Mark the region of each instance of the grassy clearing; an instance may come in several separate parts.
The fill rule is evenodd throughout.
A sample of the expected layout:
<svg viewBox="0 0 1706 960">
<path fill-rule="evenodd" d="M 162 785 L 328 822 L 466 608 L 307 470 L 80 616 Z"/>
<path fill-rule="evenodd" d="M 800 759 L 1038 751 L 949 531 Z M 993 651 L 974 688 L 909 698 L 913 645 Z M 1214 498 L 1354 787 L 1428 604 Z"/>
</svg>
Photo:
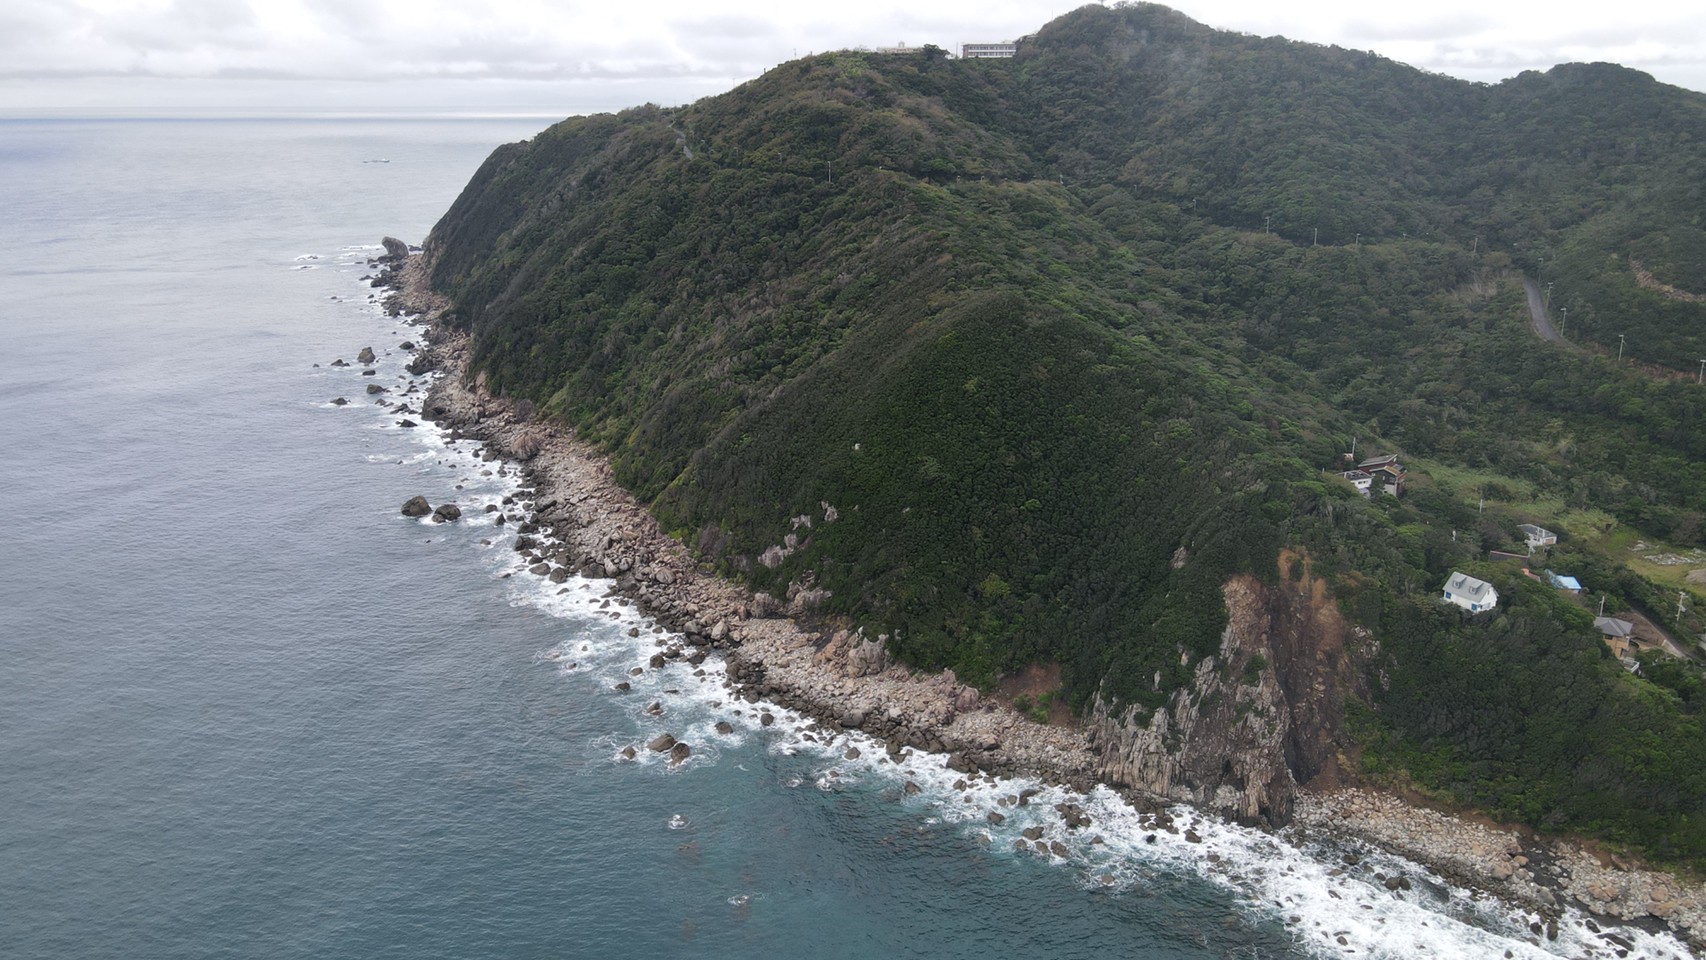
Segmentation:
<svg viewBox="0 0 1706 960">
<path fill-rule="evenodd" d="M 1543 494 L 1533 482 L 1490 471 L 1450 465 L 1413 457 L 1409 462 L 1413 470 L 1421 473 L 1438 489 L 1466 504 L 1475 505 L 1484 495 L 1487 507 L 1566 534 L 1590 544 L 1598 544 L 1621 531 L 1633 537 L 1634 532 L 1621 525 L 1610 513 L 1596 509 L 1567 507 L 1560 497 Z"/>
<path fill-rule="evenodd" d="M 1706 549 L 1698 548 L 1685 549 L 1650 537 L 1644 537 L 1630 529 L 1622 527 L 1596 545 L 1608 555 L 1625 564 L 1636 573 L 1658 584 L 1674 589 L 1688 590 L 1695 604 L 1706 604 L 1706 582 L 1689 582 L 1688 577 L 1697 571 L 1706 571 Z"/>
</svg>

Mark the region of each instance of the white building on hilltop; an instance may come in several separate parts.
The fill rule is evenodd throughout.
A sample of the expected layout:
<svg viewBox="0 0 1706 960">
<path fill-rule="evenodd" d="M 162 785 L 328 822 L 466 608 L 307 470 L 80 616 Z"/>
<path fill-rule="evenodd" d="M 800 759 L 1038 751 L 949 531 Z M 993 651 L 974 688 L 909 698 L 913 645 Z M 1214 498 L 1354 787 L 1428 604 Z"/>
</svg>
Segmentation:
<svg viewBox="0 0 1706 960">
<path fill-rule="evenodd" d="M 1489 583 L 1453 570 L 1444 587 L 1443 601 L 1455 604 L 1472 613 L 1486 611 L 1496 607 L 1499 599 L 1496 589 Z"/>
<path fill-rule="evenodd" d="M 998 43 L 961 43 L 961 59 L 990 58 L 1011 58 L 1015 56 L 1018 46 L 1017 42 L 1002 42 Z"/>
</svg>

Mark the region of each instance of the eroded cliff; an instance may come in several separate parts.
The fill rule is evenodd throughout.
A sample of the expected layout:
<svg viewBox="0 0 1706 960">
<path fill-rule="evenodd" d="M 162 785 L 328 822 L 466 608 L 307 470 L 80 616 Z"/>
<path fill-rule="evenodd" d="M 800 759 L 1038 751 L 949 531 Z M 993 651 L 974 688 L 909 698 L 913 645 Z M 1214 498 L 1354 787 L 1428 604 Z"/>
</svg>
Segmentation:
<svg viewBox="0 0 1706 960">
<path fill-rule="evenodd" d="M 1372 639 L 1342 617 L 1324 581 L 1312 575 L 1307 559 L 1285 550 L 1280 557 L 1281 577 L 1271 586 L 1250 575 L 1235 575 L 1222 588 L 1229 617 L 1218 652 L 1198 662 L 1192 683 L 1177 692 L 1164 708 L 1147 715 L 1139 706 L 1112 707 L 1100 696 L 1093 703 L 1087 723 L 1103 777 L 1110 782 L 1200 805 L 1244 821 L 1288 822 L 1296 789 L 1324 774 L 1336 774 L 1341 749 L 1345 697 L 1366 692 L 1358 665 L 1372 652 Z"/>
</svg>

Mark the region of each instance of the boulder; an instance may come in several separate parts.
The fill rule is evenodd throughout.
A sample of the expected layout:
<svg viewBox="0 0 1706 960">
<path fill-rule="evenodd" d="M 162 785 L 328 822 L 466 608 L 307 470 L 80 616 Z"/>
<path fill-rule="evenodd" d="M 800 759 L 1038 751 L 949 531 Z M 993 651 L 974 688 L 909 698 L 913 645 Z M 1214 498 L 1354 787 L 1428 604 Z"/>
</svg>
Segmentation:
<svg viewBox="0 0 1706 960">
<path fill-rule="evenodd" d="M 433 512 L 433 508 L 423 495 L 416 495 L 405 502 L 401 509 L 402 516 L 417 517 L 425 516 Z"/>
<path fill-rule="evenodd" d="M 843 712 L 839 719 L 840 725 L 845 728 L 856 728 L 862 726 L 865 721 L 865 715 L 863 711 L 855 708 L 851 708 Z"/>
<path fill-rule="evenodd" d="M 718 721 L 715 728 L 718 734 L 727 735 L 733 733 L 733 728 L 731 724 L 726 721 Z"/>
<path fill-rule="evenodd" d="M 419 426 L 417 422 L 407 418 L 397 421 L 397 427 L 406 429 L 415 428 Z"/>
<path fill-rule="evenodd" d="M 336 406 L 340 406 L 347 405 L 349 402 L 345 397 L 338 397 L 331 400 L 330 403 Z"/>
<path fill-rule="evenodd" d="M 859 677 L 880 673 L 888 666 L 885 645 L 881 639 L 860 640 L 849 651 L 847 657 L 847 672 L 850 676 Z"/>
<path fill-rule="evenodd" d="M 671 765 L 676 765 L 685 761 L 691 754 L 691 750 L 688 744 L 681 742 L 676 742 L 670 750 L 669 756 Z"/>
<path fill-rule="evenodd" d="M 358 362 L 365 365 L 370 365 L 376 362 L 376 356 L 371 346 L 364 346 L 358 354 Z"/>
<path fill-rule="evenodd" d="M 406 259 L 409 254 L 409 248 L 406 243 L 394 237 L 387 236 L 382 238 L 382 244 L 386 250 L 385 259 L 398 260 Z"/>
<path fill-rule="evenodd" d="M 660 735 L 652 740 L 647 744 L 647 748 L 655 752 L 663 752 L 670 751 L 677 743 L 676 739 L 670 734 L 666 733 Z"/>
<path fill-rule="evenodd" d="M 461 518 L 460 508 L 455 503 L 443 503 L 433 510 L 432 517 L 434 523 L 452 522 Z"/>
</svg>

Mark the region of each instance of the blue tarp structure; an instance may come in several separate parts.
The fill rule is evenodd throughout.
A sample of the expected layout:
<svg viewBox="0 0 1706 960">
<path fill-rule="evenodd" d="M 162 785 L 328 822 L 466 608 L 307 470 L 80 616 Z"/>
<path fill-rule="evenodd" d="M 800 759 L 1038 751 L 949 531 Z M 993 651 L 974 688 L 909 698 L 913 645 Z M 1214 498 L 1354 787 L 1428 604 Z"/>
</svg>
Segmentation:
<svg viewBox="0 0 1706 960">
<path fill-rule="evenodd" d="M 1575 592 L 1579 592 L 1583 589 L 1576 577 L 1560 575 L 1548 570 L 1547 574 L 1551 585 L 1556 588 Z"/>
</svg>

